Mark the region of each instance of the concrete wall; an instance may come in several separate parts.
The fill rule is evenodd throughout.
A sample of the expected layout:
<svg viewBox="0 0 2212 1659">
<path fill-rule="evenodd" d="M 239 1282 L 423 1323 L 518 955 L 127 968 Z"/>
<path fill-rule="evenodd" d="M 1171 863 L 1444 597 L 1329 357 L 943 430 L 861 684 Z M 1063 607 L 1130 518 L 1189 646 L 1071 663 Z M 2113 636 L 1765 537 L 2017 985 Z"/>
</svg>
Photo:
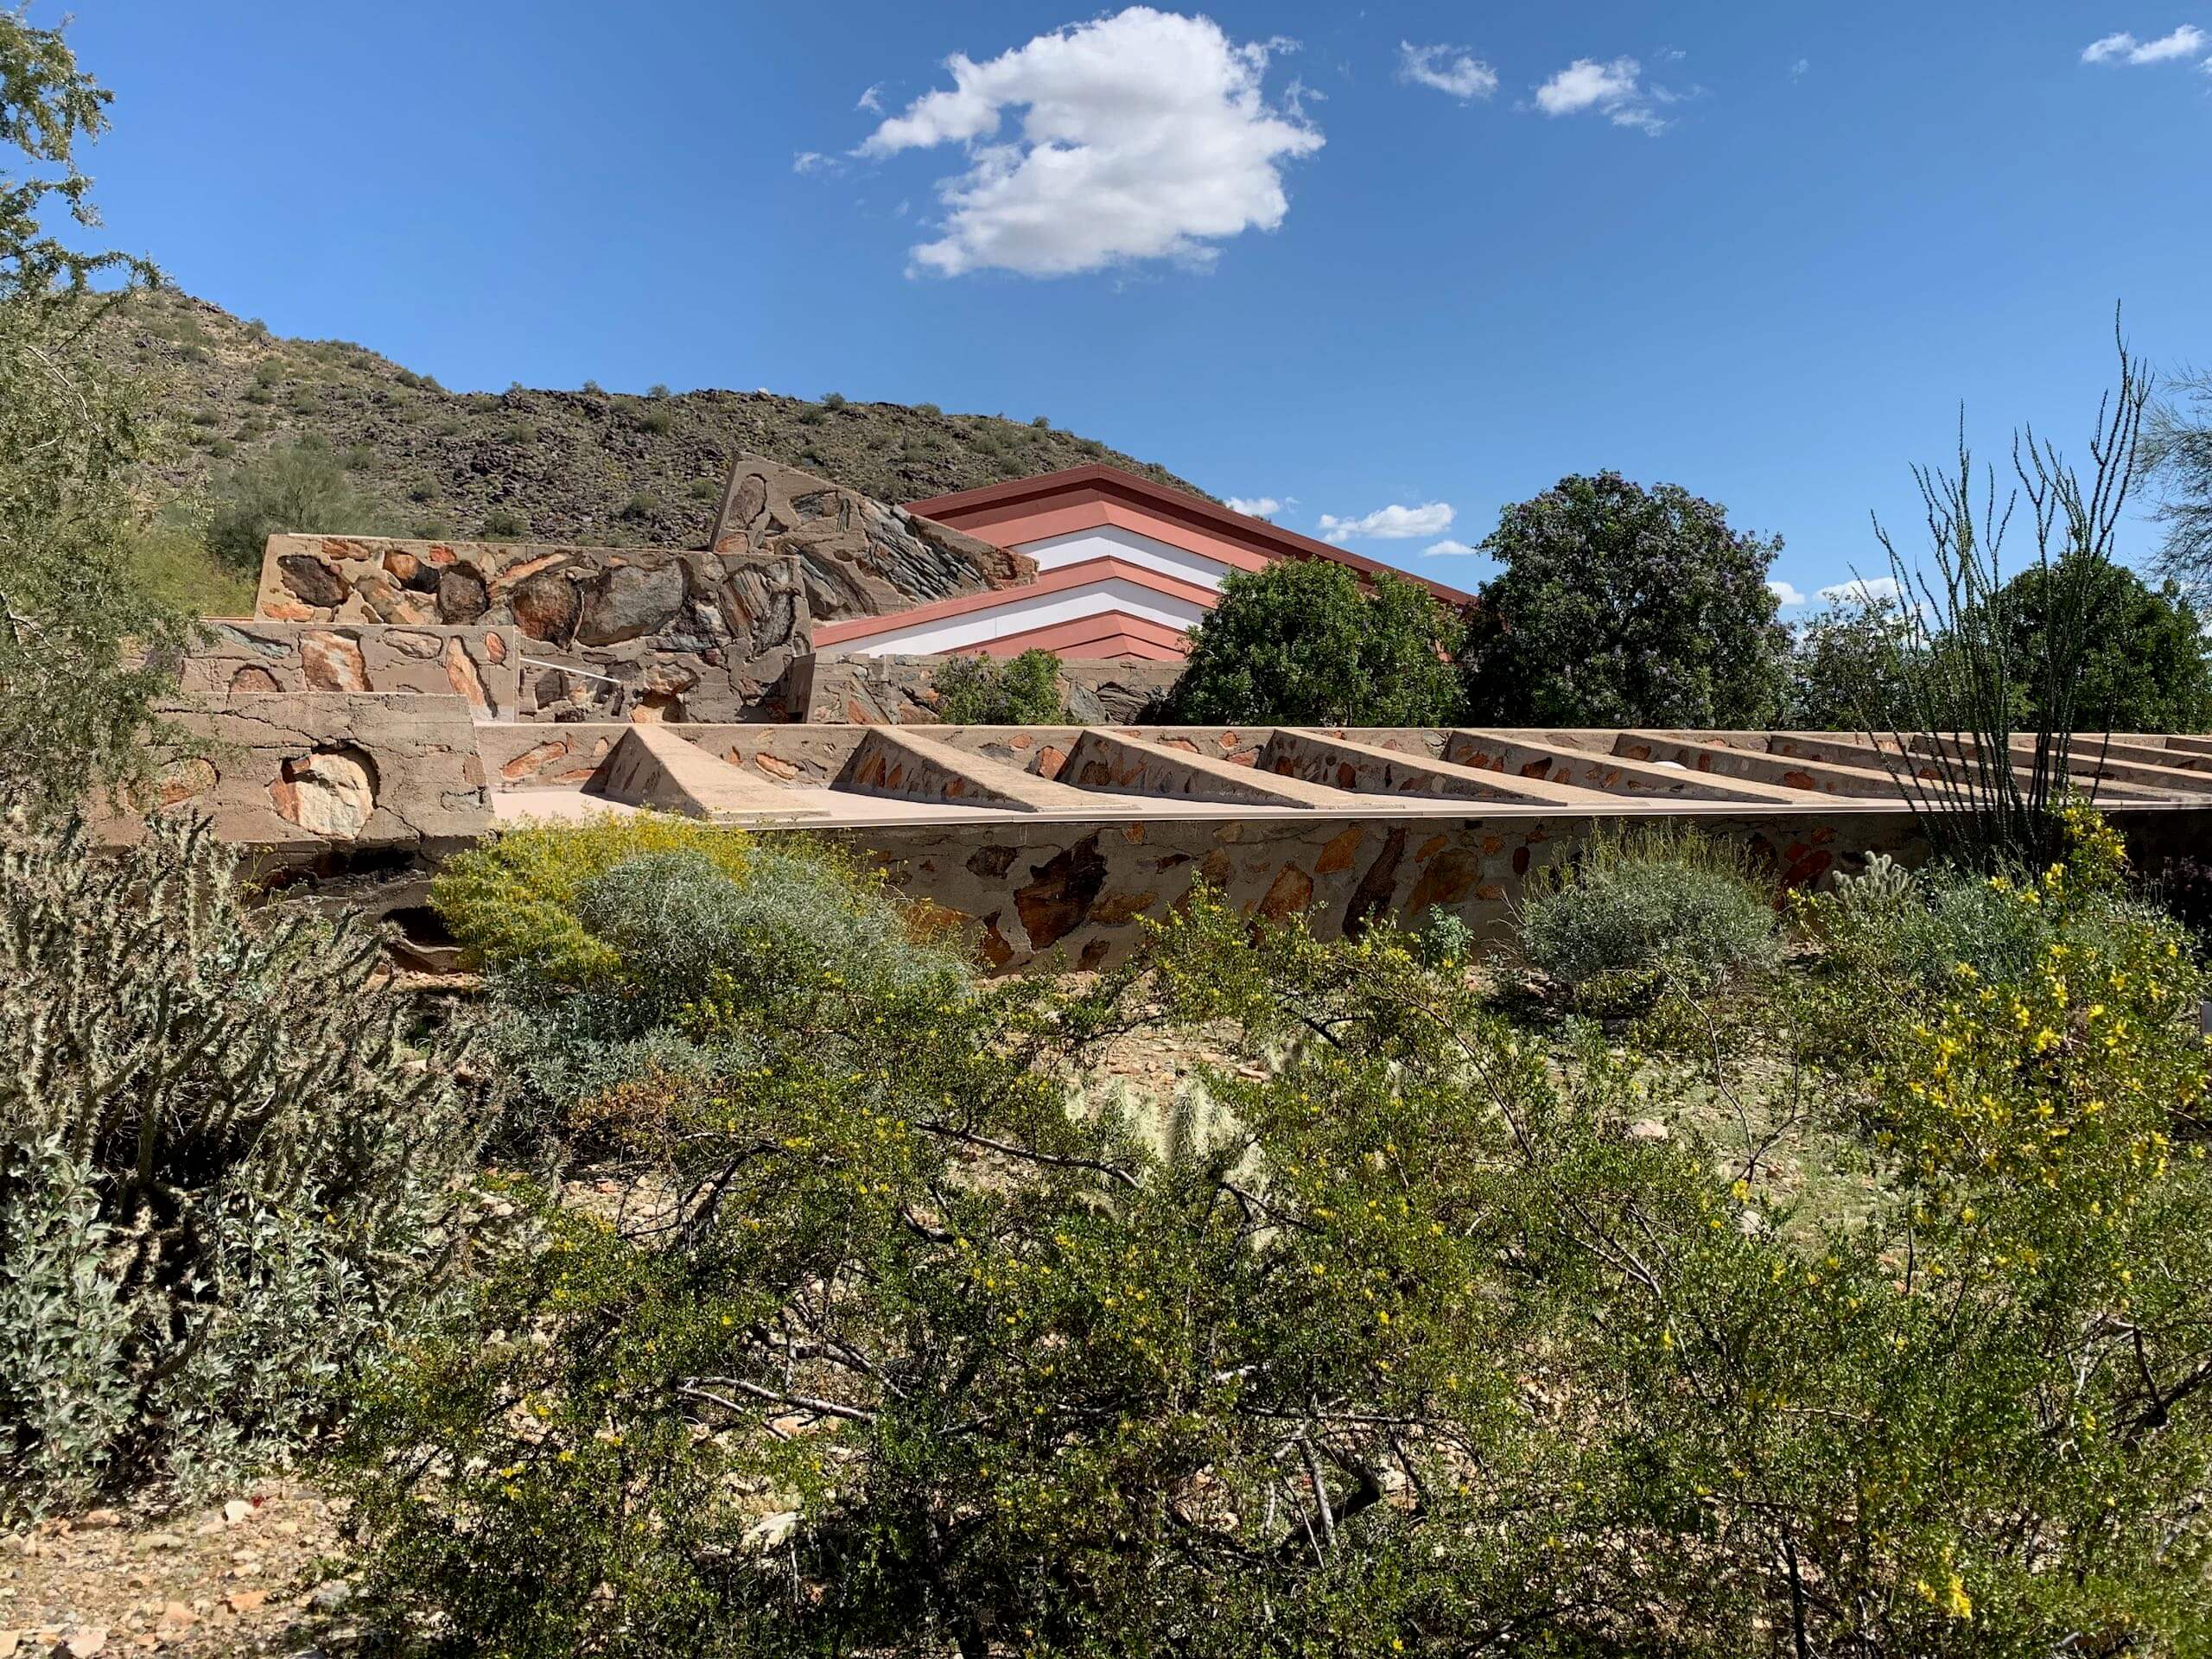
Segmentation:
<svg viewBox="0 0 2212 1659">
<path fill-rule="evenodd" d="M 517 719 L 521 700 L 521 669 L 518 631 L 510 626 L 331 626 L 256 620 L 210 623 L 212 639 L 184 658 L 179 669 L 179 689 L 188 699 L 214 704 L 276 693 L 321 691 L 460 695 L 479 720 Z"/>
<path fill-rule="evenodd" d="M 891 656 L 839 658 L 805 657 L 794 664 L 790 679 L 792 715 L 811 724 L 934 724 L 939 721 L 934 681 L 944 656 Z M 1122 724 L 1148 718 L 1182 672 L 1180 662 L 1094 662 L 1063 660 L 1060 671 L 1061 696 L 1071 719 L 1080 724 Z"/>
</svg>

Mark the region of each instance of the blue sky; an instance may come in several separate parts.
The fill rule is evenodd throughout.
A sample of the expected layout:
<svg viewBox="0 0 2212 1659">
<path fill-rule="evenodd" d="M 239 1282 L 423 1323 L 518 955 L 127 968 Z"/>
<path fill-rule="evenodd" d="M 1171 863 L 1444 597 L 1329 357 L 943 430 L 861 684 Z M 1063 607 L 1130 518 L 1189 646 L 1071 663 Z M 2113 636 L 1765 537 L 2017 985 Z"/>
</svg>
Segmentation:
<svg viewBox="0 0 2212 1659">
<path fill-rule="evenodd" d="M 1466 587 L 1491 567 L 1435 543 L 1479 543 L 1500 509 L 1570 473 L 1610 467 L 1721 500 L 1738 525 L 1787 538 L 1774 574 L 1802 594 L 1881 566 L 1866 515 L 1917 524 L 1908 464 L 1947 452 L 1959 404 L 1993 458 L 2018 420 L 2077 445 L 2111 367 L 2110 310 L 2155 362 L 2212 360 L 2212 5 L 2168 0 L 1509 5 L 1223 4 L 1148 15 L 1029 3 L 836 0 L 804 6 L 450 0 L 345 7 L 276 0 L 79 0 L 73 41 L 117 95 L 116 130 L 92 157 L 111 242 L 152 253 L 183 287 L 288 334 L 355 339 L 454 387 L 713 385 L 916 402 L 1051 421 L 1159 461 L 1223 496 L 1277 501 L 1280 522 Z"/>
</svg>

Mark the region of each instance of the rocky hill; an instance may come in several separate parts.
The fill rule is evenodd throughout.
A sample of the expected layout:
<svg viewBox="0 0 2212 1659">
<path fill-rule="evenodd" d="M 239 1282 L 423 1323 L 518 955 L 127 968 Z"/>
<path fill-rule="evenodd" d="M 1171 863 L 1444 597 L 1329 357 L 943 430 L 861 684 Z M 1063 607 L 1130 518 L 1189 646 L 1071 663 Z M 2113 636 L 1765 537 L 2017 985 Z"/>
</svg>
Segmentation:
<svg viewBox="0 0 2212 1659">
<path fill-rule="evenodd" d="M 728 460 L 740 451 L 764 454 L 894 504 L 1098 461 L 1183 488 L 1192 487 L 1158 467 L 1043 423 L 912 406 L 724 391 L 632 393 L 511 388 L 501 393 L 454 393 L 356 343 L 281 338 L 207 302 L 167 292 L 139 298 L 102 320 L 103 350 L 162 383 L 186 441 L 162 481 L 180 493 L 207 485 L 264 451 L 311 437 L 327 443 L 378 507 L 377 522 L 345 527 L 412 534 L 601 544 L 704 546 Z"/>
</svg>

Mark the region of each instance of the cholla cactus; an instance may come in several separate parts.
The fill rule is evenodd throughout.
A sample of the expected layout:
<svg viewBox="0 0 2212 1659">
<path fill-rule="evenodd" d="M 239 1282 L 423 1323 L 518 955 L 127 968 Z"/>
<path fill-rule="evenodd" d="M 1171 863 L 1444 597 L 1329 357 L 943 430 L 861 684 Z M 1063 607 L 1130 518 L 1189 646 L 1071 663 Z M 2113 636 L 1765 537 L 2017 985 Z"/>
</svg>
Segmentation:
<svg viewBox="0 0 2212 1659">
<path fill-rule="evenodd" d="M 449 1245 L 474 1141 L 452 1039 L 411 1045 L 406 1003 L 372 983 L 378 947 L 365 930 L 286 907 L 250 908 L 236 859 L 200 825 L 154 822 L 143 845 L 116 856 L 95 856 L 76 830 L 57 838 L 0 830 L 0 1516 L 151 1482 L 194 1485 L 276 1450 L 326 1408 L 330 1379 L 420 1303 Z"/>
<path fill-rule="evenodd" d="M 1868 857 L 1865 872 L 1857 877 L 1840 874 L 1833 886 L 1837 901 L 1849 915 L 1860 916 L 1891 913 L 1901 908 L 1914 889 L 1912 874 L 1886 854 L 1877 852 Z"/>
</svg>

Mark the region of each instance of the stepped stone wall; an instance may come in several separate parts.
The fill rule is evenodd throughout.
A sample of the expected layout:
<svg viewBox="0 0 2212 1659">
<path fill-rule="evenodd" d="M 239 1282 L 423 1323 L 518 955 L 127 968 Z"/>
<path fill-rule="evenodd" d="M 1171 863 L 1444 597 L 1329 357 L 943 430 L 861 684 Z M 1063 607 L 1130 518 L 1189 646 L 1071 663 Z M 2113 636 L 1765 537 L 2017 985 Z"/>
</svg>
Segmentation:
<svg viewBox="0 0 2212 1659">
<path fill-rule="evenodd" d="M 232 690 L 224 674 L 261 666 L 275 684 L 247 673 L 238 690 L 377 688 L 378 664 L 396 690 L 468 689 L 416 684 L 399 664 L 427 632 L 476 630 L 480 648 L 458 647 L 476 666 L 486 718 L 742 721 L 794 718 L 785 681 L 793 663 L 810 655 L 817 621 L 904 610 L 918 603 L 1023 582 L 1035 575 L 1032 561 L 814 477 L 752 456 L 734 464 L 712 551 L 279 534 L 267 543 L 254 621 L 301 626 L 306 651 L 362 659 L 315 676 L 302 655 L 288 676 L 280 639 L 247 631 L 219 643 L 216 662 L 191 671 L 195 690 Z M 512 663 L 515 683 L 501 696 L 482 671 Z M 388 650 L 369 644 L 376 627 L 410 630 Z M 493 638 L 515 647 L 505 659 L 493 660 Z"/>
<path fill-rule="evenodd" d="M 798 564 L 787 556 L 278 534 L 269 540 L 256 612 L 261 620 L 511 630 L 516 641 L 521 715 L 545 719 L 627 717 L 730 720 L 781 717 L 779 684 L 791 659 L 810 649 L 811 621 Z"/>
</svg>

